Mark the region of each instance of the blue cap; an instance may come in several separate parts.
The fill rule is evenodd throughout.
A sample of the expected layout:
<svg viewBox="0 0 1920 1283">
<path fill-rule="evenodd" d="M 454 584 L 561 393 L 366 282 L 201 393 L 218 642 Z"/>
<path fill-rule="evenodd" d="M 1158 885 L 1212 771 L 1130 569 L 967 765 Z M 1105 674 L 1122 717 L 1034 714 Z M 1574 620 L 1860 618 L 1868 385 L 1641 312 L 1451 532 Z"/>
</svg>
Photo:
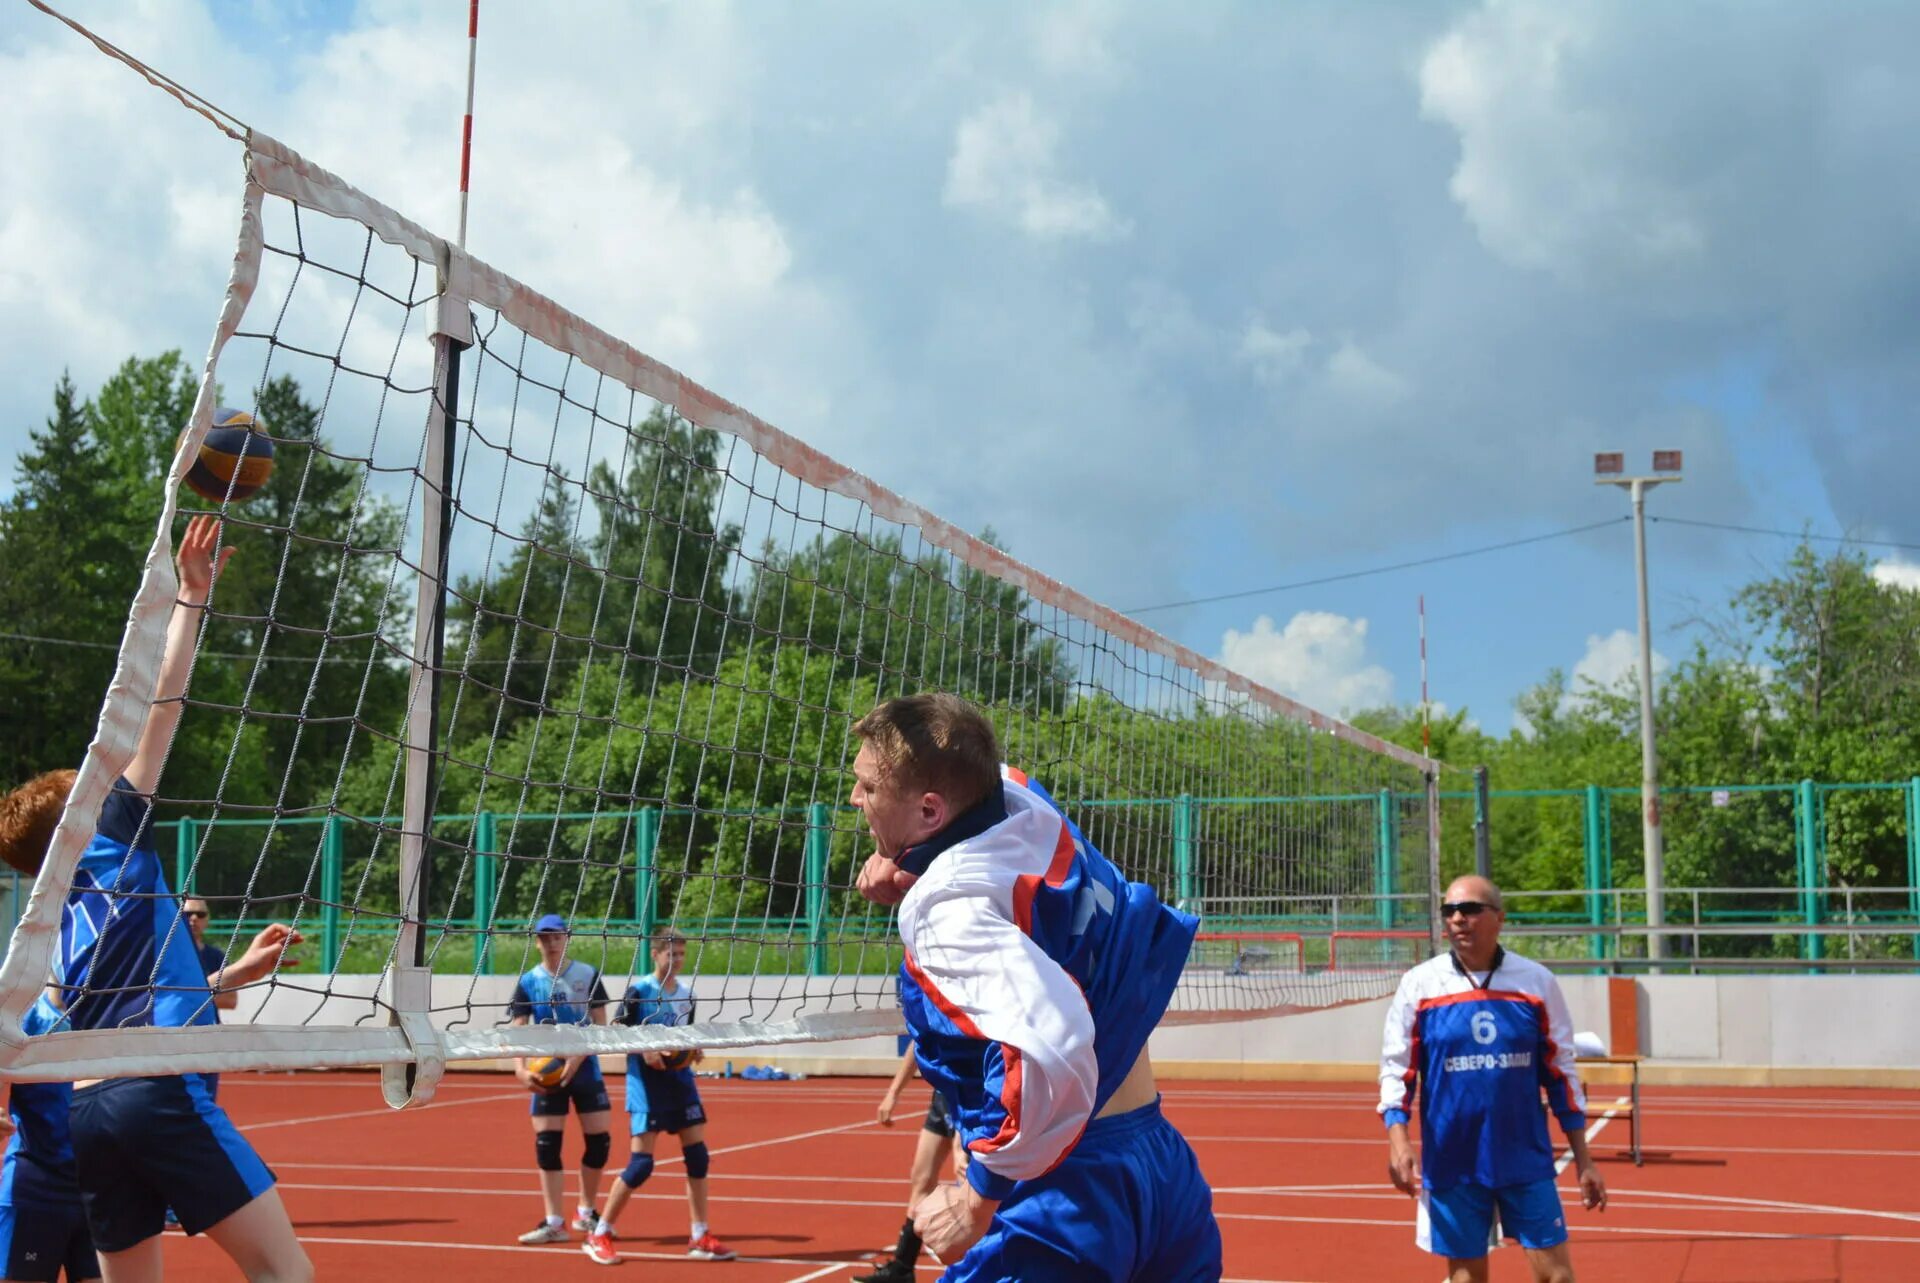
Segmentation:
<svg viewBox="0 0 1920 1283">
<path fill-rule="evenodd" d="M 535 934 L 554 933 L 568 933 L 569 929 L 566 920 L 560 915 L 556 913 L 549 913 L 538 920 L 534 925 Z"/>
</svg>

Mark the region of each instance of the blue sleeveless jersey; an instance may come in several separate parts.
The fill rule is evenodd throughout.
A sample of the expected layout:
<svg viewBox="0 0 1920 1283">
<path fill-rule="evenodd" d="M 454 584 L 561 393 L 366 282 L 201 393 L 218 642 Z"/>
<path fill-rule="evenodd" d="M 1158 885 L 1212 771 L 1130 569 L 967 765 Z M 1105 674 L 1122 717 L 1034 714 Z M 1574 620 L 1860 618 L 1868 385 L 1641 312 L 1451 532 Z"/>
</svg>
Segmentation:
<svg viewBox="0 0 1920 1283">
<path fill-rule="evenodd" d="M 55 961 L 55 982 L 63 991 L 67 1019 L 74 1030 L 147 1026 L 178 1027 L 216 1022 L 211 990 L 192 938 L 153 846 L 147 801 L 120 778 L 103 803 L 95 835 L 83 853 L 62 916 L 60 948 Z"/>
<path fill-rule="evenodd" d="M 76 1205 L 80 1197 L 68 1120 L 72 1093 L 71 1084 L 59 1082 L 13 1082 L 9 1089 L 8 1112 L 15 1129 L 0 1163 L 0 1205 L 30 1208 L 67 1207 Z M 36 1037 L 66 1027 L 64 1014 L 43 995 L 30 1007 L 23 1021 L 23 1032 Z"/>
<path fill-rule="evenodd" d="M 643 1118 L 649 1112 L 662 1114 L 682 1111 L 699 1097 L 692 1066 L 676 1070 L 657 1070 L 647 1066 L 640 1055 L 627 1056 L 626 1107 L 629 1113 Z M 627 990 L 617 1020 L 629 1026 L 654 1025 L 677 1026 L 693 1023 L 695 1007 L 694 991 L 686 981 L 676 977 L 674 992 L 666 993 L 657 977 L 648 974 L 634 982 Z"/>
</svg>

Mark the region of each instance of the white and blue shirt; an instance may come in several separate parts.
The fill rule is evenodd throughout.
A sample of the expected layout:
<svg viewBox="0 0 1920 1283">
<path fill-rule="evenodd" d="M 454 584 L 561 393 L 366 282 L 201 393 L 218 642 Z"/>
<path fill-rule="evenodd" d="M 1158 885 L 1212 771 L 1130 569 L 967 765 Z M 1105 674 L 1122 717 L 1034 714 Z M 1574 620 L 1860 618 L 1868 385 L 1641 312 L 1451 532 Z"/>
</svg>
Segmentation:
<svg viewBox="0 0 1920 1283">
<path fill-rule="evenodd" d="M 15 1129 L 0 1163 L 0 1205 L 22 1208 L 72 1207 L 80 1198 L 68 1119 L 72 1092 L 69 1082 L 15 1082 L 9 1086 L 8 1113 Z M 66 1016 L 43 995 L 28 1009 L 21 1027 L 29 1037 L 66 1029 Z"/>
<path fill-rule="evenodd" d="M 942 1094 L 971 1155 L 967 1179 L 983 1197 L 1005 1200 L 1017 1183 L 1044 1175 L 1062 1160 L 1136 1063 L 1176 988 L 1198 926 L 1197 919 L 1161 903 L 1151 887 L 1130 881 L 1091 845 L 1040 786 L 1007 767 L 1000 788 L 928 841 L 901 853 L 900 867 L 919 876 L 898 909 L 906 955 L 899 984 L 902 1007 L 923 1076 Z"/>
<path fill-rule="evenodd" d="M 148 800 L 120 778 L 103 802 L 95 834 L 81 857 L 62 914 L 60 947 L 54 962 L 54 982 L 63 992 L 67 1019 L 75 1030 L 148 1026 L 177 1027 L 216 1022 L 210 985 L 153 845 Z"/>
<path fill-rule="evenodd" d="M 1444 1190 L 1466 1181 L 1493 1189 L 1555 1177 L 1554 1152 L 1540 1103 L 1542 1091 L 1564 1131 L 1585 1127 L 1585 1099 L 1575 1065 L 1571 1015 L 1555 976 L 1543 965 L 1500 948 L 1489 973 L 1470 973 L 1450 951 L 1411 969 L 1403 977 L 1386 1017 L 1380 1073 L 1380 1112 L 1386 1125 L 1407 1122 L 1416 1080 L 1419 1088 L 1422 1173 L 1427 1189 Z"/>
<path fill-rule="evenodd" d="M 692 1066 L 676 1069 L 652 1069 L 639 1054 L 627 1056 L 627 1112 L 638 1117 L 682 1111 L 699 1097 Z M 692 985 L 680 977 L 673 977 L 671 990 L 652 974 L 636 980 L 626 991 L 616 1021 L 627 1026 L 657 1025 L 679 1026 L 693 1024 L 696 1003 Z"/>
<path fill-rule="evenodd" d="M 593 1023 L 593 1010 L 605 1008 L 609 1000 L 601 975 L 595 967 L 577 960 L 569 960 L 558 974 L 548 971 L 544 963 L 537 964 L 519 977 L 507 1009 L 509 1019 L 526 1018 L 531 1024 L 588 1025 Z M 598 1057 L 587 1056 L 576 1077 L 597 1078 L 600 1074 Z"/>
</svg>

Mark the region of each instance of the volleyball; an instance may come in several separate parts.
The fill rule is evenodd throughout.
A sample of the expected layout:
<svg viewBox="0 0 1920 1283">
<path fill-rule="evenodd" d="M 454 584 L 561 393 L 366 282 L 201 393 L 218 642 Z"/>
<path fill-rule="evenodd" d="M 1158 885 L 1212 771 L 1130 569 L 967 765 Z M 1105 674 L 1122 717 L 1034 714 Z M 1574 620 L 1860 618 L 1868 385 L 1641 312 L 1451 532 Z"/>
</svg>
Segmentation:
<svg viewBox="0 0 1920 1283">
<path fill-rule="evenodd" d="M 693 1064 L 698 1053 L 692 1049 L 661 1052 L 662 1068 L 669 1071 L 677 1071 L 688 1067 Z"/>
<path fill-rule="evenodd" d="M 527 1071 L 537 1089 L 550 1090 L 560 1085 L 566 1070 L 566 1059 L 550 1056 L 531 1059 L 527 1065 Z"/>
<path fill-rule="evenodd" d="M 247 411 L 220 406 L 213 412 L 212 425 L 183 481 L 194 493 L 213 502 L 241 502 L 256 493 L 269 479 L 273 471 L 274 445 L 263 424 Z"/>
</svg>

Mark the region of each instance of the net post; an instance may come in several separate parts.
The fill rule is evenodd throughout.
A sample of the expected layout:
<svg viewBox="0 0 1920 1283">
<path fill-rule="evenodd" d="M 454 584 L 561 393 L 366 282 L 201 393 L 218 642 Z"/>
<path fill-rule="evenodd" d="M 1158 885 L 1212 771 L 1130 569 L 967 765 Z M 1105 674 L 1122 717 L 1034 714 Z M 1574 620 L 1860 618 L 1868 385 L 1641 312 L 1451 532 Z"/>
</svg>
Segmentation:
<svg viewBox="0 0 1920 1283">
<path fill-rule="evenodd" d="M 476 818 L 474 843 L 475 847 L 473 929 L 476 941 L 474 966 L 475 974 L 486 974 L 490 967 L 493 914 L 497 896 L 497 815 L 490 811 L 480 811 Z"/>
<path fill-rule="evenodd" d="M 1436 766 L 1425 774 L 1425 784 L 1427 820 L 1427 889 L 1429 905 L 1427 916 L 1427 927 L 1430 950 L 1437 955 L 1441 949 L 1440 898 L 1442 890 L 1440 883 L 1441 857 L 1440 791 L 1439 770 Z"/>
<path fill-rule="evenodd" d="M 831 817 L 826 802 L 809 803 L 805 852 L 806 907 L 808 940 L 808 974 L 818 976 L 828 974 L 826 939 L 827 880 L 831 835 Z"/>
<path fill-rule="evenodd" d="M 1378 831 L 1375 866 L 1375 895 L 1377 907 L 1376 915 L 1381 929 L 1390 930 L 1394 927 L 1395 903 L 1393 899 L 1397 841 L 1395 799 L 1391 788 L 1381 788 L 1378 797 Z"/>
<path fill-rule="evenodd" d="M 1190 913 L 1196 900 L 1194 846 L 1194 799 L 1189 793 L 1182 793 L 1175 800 L 1173 835 L 1177 907 Z"/>
<path fill-rule="evenodd" d="M 193 890 L 190 880 L 193 872 L 193 859 L 197 842 L 197 821 L 191 817 L 183 817 L 176 822 L 175 843 L 175 873 L 174 884 L 177 894 L 183 897 L 192 896 Z"/>
<path fill-rule="evenodd" d="M 324 820 L 321 875 L 322 915 L 322 955 L 329 974 L 338 970 L 341 952 L 341 924 L 342 874 L 344 859 L 344 831 L 338 814 L 328 814 Z"/>
<path fill-rule="evenodd" d="M 401 1027 L 415 1055 L 411 1063 L 382 1067 L 383 1093 L 396 1109 L 428 1102 L 444 1069 L 444 1049 L 427 1016 L 431 1006 L 431 975 L 428 964 L 428 916 L 432 910 L 432 826 L 439 783 L 439 723 L 445 643 L 447 583 L 453 509 L 452 497 L 461 353 L 473 341 L 464 284 L 466 261 L 442 242 L 437 245 L 441 290 L 434 332 L 434 396 L 429 412 L 420 476 L 420 532 L 415 623 L 405 749 L 404 805 L 400 841 L 400 925 L 391 977 L 390 1022 Z"/>
<path fill-rule="evenodd" d="M 657 921 L 657 886 L 658 880 L 657 855 L 662 816 L 661 809 L 649 807 L 641 810 L 637 816 L 635 847 L 635 866 L 634 915 L 642 942 L 651 941 Z"/>
</svg>

